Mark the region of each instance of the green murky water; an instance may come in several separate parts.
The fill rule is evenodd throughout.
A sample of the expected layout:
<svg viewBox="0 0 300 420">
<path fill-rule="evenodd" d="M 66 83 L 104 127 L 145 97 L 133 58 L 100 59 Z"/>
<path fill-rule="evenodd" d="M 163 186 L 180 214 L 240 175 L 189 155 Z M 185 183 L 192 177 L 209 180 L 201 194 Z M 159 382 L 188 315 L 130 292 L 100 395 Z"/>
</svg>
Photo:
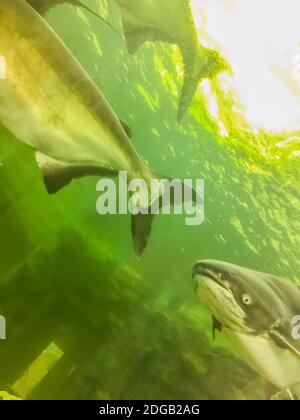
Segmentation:
<svg viewBox="0 0 300 420">
<path fill-rule="evenodd" d="M 27 398 L 66 398 L 77 399 L 156 398 L 169 399 L 264 398 L 262 381 L 251 371 L 221 336 L 212 342 L 210 315 L 194 296 L 190 271 L 196 260 L 208 258 L 224 260 L 299 281 L 299 158 L 289 149 L 277 149 L 274 145 L 288 137 L 288 133 L 276 136 L 262 132 L 250 132 L 243 117 L 230 111 L 234 104 L 234 96 L 223 91 L 217 81 L 211 85 L 219 100 L 219 116 L 226 128 L 228 136 L 220 136 L 218 122 L 210 115 L 200 90 L 181 126 L 176 121 L 178 94 L 182 80 L 176 68 L 181 64 L 179 50 L 164 44 L 147 44 L 134 56 L 128 55 L 125 43 L 95 19 L 68 6 L 61 6 L 49 14 L 47 19 L 101 89 L 118 116 L 130 126 L 133 132 L 133 143 L 143 157 L 156 172 L 184 178 L 204 178 L 206 185 L 206 223 L 197 227 L 186 227 L 181 216 L 160 216 L 156 219 L 148 247 L 140 261 L 135 256 L 132 248 L 129 216 L 98 216 L 95 210 L 97 195 L 95 189 L 96 177 L 77 181 L 53 197 L 46 194 L 32 151 L 14 138 L 2 128 L 0 138 L 0 233 L 0 312 L 6 316 L 8 339 L 0 344 L 0 388 Z M 91 0 L 88 4 L 106 15 L 121 32 L 120 14 L 116 5 Z M 31 378 L 16 386 L 31 365 L 39 359 L 46 348 L 48 353 L 33 372 L 40 379 Z"/>
</svg>

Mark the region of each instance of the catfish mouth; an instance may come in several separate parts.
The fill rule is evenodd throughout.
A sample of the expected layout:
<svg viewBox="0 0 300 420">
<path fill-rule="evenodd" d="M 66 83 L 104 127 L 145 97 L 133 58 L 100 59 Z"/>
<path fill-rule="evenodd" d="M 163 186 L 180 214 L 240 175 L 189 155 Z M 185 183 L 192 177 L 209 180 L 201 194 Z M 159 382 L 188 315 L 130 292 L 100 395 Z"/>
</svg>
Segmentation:
<svg viewBox="0 0 300 420">
<path fill-rule="evenodd" d="M 207 264 L 199 262 L 194 267 L 192 276 L 195 283 L 195 288 L 196 286 L 197 280 L 202 277 L 208 278 L 216 283 L 221 287 L 226 290 L 227 290 L 226 286 L 224 284 L 221 279 L 219 274 L 216 273 L 213 269 L 213 268 L 208 267 Z"/>
<path fill-rule="evenodd" d="M 246 315 L 236 300 L 232 292 L 230 285 L 230 281 L 226 281 L 225 275 L 230 273 L 230 270 L 225 270 L 220 267 L 215 266 L 210 262 L 197 262 L 193 269 L 193 280 L 195 293 L 201 301 L 210 311 L 218 322 L 218 324 L 222 324 L 222 326 L 234 331 L 245 332 L 247 331 L 245 323 Z"/>
</svg>

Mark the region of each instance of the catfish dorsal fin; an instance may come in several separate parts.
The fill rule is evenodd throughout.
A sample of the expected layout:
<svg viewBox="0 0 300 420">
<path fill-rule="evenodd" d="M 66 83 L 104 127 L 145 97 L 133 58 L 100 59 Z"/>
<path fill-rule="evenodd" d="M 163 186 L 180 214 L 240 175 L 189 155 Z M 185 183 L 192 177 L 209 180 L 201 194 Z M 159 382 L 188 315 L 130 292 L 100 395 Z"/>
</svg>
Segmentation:
<svg viewBox="0 0 300 420">
<path fill-rule="evenodd" d="M 43 175 L 44 183 L 49 194 L 54 194 L 69 184 L 73 179 L 77 179 L 88 176 L 103 176 L 114 177 L 118 175 L 118 171 L 111 169 L 104 168 L 90 165 L 74 165 L 67 163 L 61 162 L 50 157 L 40 152 L 36 152 L 36 159 L 39 167 Z"/>
</svg>

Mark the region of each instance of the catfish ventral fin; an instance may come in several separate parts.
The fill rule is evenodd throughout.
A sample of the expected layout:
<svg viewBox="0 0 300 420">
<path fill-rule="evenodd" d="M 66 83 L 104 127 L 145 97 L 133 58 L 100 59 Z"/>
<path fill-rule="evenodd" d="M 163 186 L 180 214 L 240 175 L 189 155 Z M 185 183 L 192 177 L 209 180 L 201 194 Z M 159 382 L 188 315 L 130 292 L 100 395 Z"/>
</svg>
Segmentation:
<svg viewBox="0 0 300 420">
<path fill-rule="evenodd" d="M 103 168 L 95 166 L 83 165 L 74 165 L 61 162 L 39 152 L 36 152 L 36 159 L 43 176 L 44 183 L 49 194 L 55 194 L 70 183 L 73 179 L 77 179 L 88 176 L 104 176 L 113 177 L 117 176 L 118 172 L 114 170 L 110 169 Z"/>
</svg>

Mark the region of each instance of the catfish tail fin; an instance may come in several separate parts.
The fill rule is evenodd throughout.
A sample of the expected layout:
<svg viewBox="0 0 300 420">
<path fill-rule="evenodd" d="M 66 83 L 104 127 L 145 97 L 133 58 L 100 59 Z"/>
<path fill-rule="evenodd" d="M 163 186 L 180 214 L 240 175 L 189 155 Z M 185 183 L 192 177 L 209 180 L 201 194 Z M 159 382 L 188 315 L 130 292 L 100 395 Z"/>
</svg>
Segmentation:
<svg viewBox="0 0 300 420">
<path fill-rule="evenodd" d="M 152 200 L 151 204 L 147 209 L 142 207 L 137 214 L 132 215 L 131 227 L 134 249 L 137 255 L 141 256 L 147 245 L 150 236 L 155 215 L 160 213 L 161 209 L 166 206 L 170 208 L 186 202 L 192 202 L 197 204 L 197 206 L 204 206 L 203 197 L 200 191 L 196 190 L 192 186 L 185 183 L 179 179 L 172 179 L 168 177 L 157 175 L 153 173 L 153 179 L 160 181 L 162 187 L 154 198 L 151 196 Z M 176 194 L 176 191 L 181 193 Z"/>
</svg>

